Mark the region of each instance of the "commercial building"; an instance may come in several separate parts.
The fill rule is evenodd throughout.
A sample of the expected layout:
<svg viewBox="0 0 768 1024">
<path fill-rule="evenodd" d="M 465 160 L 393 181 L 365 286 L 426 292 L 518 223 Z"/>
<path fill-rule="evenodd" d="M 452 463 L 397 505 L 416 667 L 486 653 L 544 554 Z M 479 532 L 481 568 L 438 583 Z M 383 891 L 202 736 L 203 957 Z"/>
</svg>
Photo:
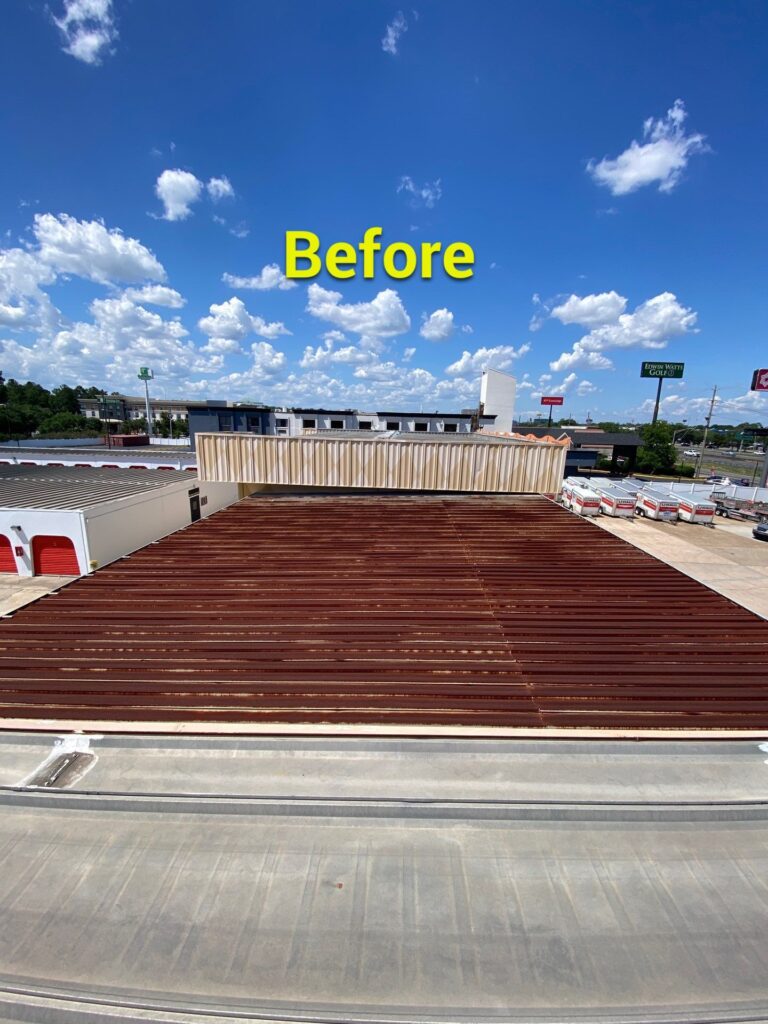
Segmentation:
<svg viewBox="0 0 768 1024">
<path fill-rule="evenodd" d="M 509 432 L 513 429 L 516 394 L 516 379 L 511 375 L 502 371 L 493 369 L 488 369 L 483 371 L 481 380 L 480 405 L 481 412 L 494 418 L 494 429 L 503 432 Z"/>
<path fill-rule="evenodd" d="M 611 459 L 611 471 L 632 472 L 635 468 L 638 449 L 643 444 L 639 434 L 629 431 L 609 432 L 589 427 L 542 427 L 530 428 L 526 426 L 520 429 L 535 436 L 543 436 L 554 433 L 557 437 L 567 437 L 571 442 L 566 473 L 576 473 L 580 469 L 593 468 L 599 455 Z"/>
<path fill-rule="evenodd" d="M 116 422 L 138 420 L 146 417 L 146 404 L 145 397 L 117 394 L 101 396 L 96 398 L 79 398 L 80 412 L 88 418 Z M 153 397 L 150 401 L 150 410 L 154 420 L 159 420 L 165 413 L 171 420 L 182 421 L 187 420 L 188 401 Z"/>
<path fill-rule="evenodd" d="M 55 467 L 72 466 L 79 468 L 180 470 L 196 473 L 196 456 L 184 448 L 159 448 L 123 449 L 94 444 L 88 447 L 65 448 L 61 447 L 28 447 L 13 445 L 0 445 L 0 465 L 43 466 Z"/>
<path fill-rule="evenodd" d="M 238 499 L 236 485 L 202 482 L 185 471 L 173 470 L 164 473 L 86 468 L 0 465 L 0 572 L 22 575 L 84 575 L 222 508 Z"/>
<path fill-rule="evenodd" d="M 210 401 L 188 405 L 190 442 L 194 447 L 196 434 L 204 432 L 243 432 L 273 436 L 300 437 L 321 430 L 346 431 L 395 432 L 400 431 L 431 434 L 466 434 L 480 426 L 494 426 L 495 416 L 483 415 L 478 422 L 477 414 L 471 412 L 449 413 L 433 413 L 394 411 L 367 412 L 349 409 L 336 410 L 316 407 L 275 409 L 253 404 Z"/>
</svg>

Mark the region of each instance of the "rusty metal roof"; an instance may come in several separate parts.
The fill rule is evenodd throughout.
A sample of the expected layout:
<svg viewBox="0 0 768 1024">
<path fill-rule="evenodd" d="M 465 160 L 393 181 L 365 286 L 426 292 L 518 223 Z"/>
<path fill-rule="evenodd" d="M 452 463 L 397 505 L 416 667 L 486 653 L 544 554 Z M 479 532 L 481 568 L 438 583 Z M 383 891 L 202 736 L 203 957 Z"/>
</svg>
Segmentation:
<svg viewBox="0 0 768 1024">
<path fill-rule="evenodd" d="M 0 716 L 135 721 L 261 722 L 432 723 L 533 727 L 668 728 L 768 728 L 768 623 L 673 569 L 541 497 L 252 497 L 70 585 L 0 623 Z"/>
</svg>

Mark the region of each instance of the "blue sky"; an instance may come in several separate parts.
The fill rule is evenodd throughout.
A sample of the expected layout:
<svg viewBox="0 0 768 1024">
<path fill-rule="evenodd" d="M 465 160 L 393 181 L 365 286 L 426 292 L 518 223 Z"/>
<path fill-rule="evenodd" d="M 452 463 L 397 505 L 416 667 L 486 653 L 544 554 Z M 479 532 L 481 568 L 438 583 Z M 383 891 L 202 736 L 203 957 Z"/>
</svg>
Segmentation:
<svg viewBox="0 0 768 1024">
<path fill-rule="evenodd" d="M 540 394 L 565 394 L 565 416 L 648 420 L 654 384 L 638 377 L 642 359 L 685 361 L 686 379 L 665 384 L 665 416 L 701 421 L 714 383 L 720 387 L 716 421 L 768 420 L 768 401 L 748 392 L 752 369 L 768 364 L 764 325 L 767 7 L 758 3 L 654 2 L 418 2 L 414 8 L 372 0 L 341 2 L 150 2 L 146 0 L 32 0 L 5 5 L 2 41 L 4 159 L 0 166 L 0 363 L 3 374 L 49 385 L 83 383 L 136 392 L 138 366 L 153 367 L 157 395 L 376 408 L 456 409 L 476 404 L 483 366 L 514 372 L 520 384 L 518 412 L 538 411 Z M 374 280 L 287 282 L 282 275 L 285 230 L 313 230 L 323 242 L 358 241 L 370 225 L 381 225 L 386 242 L 468 241 L 477 255 L 473 278 L 392 281 L 379 269 Z"/>
</svg>

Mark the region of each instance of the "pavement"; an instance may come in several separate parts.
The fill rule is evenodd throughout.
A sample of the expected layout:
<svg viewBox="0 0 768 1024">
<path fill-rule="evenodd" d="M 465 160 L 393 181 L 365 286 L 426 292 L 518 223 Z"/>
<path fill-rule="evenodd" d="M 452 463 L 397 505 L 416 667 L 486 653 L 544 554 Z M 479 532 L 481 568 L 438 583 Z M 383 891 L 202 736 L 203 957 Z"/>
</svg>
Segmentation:
<svg viewBox="0 0 768 1024">
<path fill-rule="evenodd" d="M 752 525 L 719 518 L 713 528 L 682 522 L 666 523 L 636 518 L 627 520 L 602 515 L 591 520 L 599 527 L 618 536 L 702 583 L 736 603 L 768 619 L 768 543 L 756 540 L 751 536 Z"/>
<path fill-rule="evenodd" d="M 0 573 L 0 616 L 8 615 L 26 605 L 57 590 L 71 581 L 77 577 L 63 576 L 40 575 L 32 577 L 23 577 L 8 573 Z"/>
<path fill-rule="evenodd" d="M 251 1020 L 420 1024 L 529 1022 L 756 1021 L 768 1019 L 768 746 L 752 741 L 712 743 L 428 741 L 65 736 L 53 750 L 50 737 L 30 734 L 0 736 L 0 777 L 4 786 L 47 776 L 45 788 L 0 788 L 0 1020 L 105 1024 L 118 1021 L 214 1022 Z M 49 771 L 57 758 L 83 757 L 84 771 L 67 776 Z"/>
</svg>

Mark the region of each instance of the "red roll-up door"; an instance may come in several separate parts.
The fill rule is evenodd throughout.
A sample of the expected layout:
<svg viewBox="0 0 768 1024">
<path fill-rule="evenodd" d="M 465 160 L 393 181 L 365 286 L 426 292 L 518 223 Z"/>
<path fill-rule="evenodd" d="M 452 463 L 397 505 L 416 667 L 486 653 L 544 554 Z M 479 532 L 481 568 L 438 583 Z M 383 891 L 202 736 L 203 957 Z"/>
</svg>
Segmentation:
<svg viewBox="0 0 768 1024">
<path fill-rule="evenodd" d="M 12 573 L 17 574 L 17 567 L 12 546 L 9 539 L 5 535 L 0 535 L 0 573 Z"/>
<path fill-rule="evenodd" d="M 32 546 L 34 567 L 35 574 L 54 575 L 67 575 L 76 576 L 81 575 L 73 542 L 68 537 L 39 535 L 33 538 Z"/>
</svg>

